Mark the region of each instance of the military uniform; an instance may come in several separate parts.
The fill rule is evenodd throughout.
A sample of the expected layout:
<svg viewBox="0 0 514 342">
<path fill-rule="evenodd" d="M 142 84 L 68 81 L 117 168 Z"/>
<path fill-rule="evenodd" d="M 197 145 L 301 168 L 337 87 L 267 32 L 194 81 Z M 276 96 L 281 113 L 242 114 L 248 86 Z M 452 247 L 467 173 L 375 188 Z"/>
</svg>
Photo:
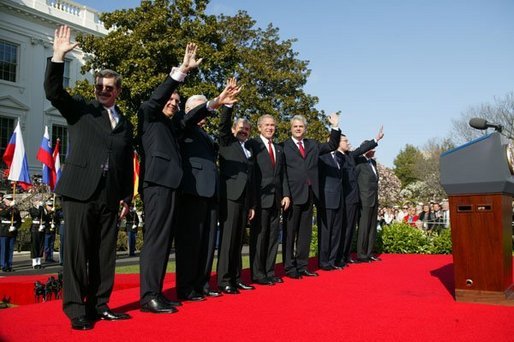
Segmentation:
<svg viewBox="0 0 514 342">
<path fill-rule="evenodd" d="M 14 249 L 19 227 L 20 227 L 22 222 L 19 210 L 15 206 L 11 206 L 1 203 L 0 206 L 0 266 L 3 272 L 12 272 L 12 265 Z M 6 195 L 5 200 L 12 200 L 12 196 Z"/>
<path fill-rule="evenodd" d="M 32 218 L 31 233 L 31 252 L 32 264 L 33 268 L 38 269 L 42 269 L 41 263 L 41 259 L 43 255 L 44 247 L 45 231 L 47 226 L 50 226 L 50 217 L 47 210 L 41 204 L 37 207 L 33 207 L 29 209 L 29 213 Z"/>
<path fill-rule="evenodd" d="M 139 224 L 139 219 L 137 213 L 134 209 L 132 209 L 127 213 L 126 218 L 126 229 L 128 240 L 128 244 L 129 256 L 135 256 L 136 246 L 137 229 Z"/>
<path fill-rule="evenodd" d="M 49 224 L 45 225 L 44 246 L 44 252 L 45 262 L 49 262 L 52 263 L 56 261 L 53 259 L 54 243 L 55 243 L 56 231 L 58 227 L 58 220 L 56 216 L 55 210 L 54 210 L 52 201 L 48 201 L 47 203 L 48 212 Z"/>
</svg>

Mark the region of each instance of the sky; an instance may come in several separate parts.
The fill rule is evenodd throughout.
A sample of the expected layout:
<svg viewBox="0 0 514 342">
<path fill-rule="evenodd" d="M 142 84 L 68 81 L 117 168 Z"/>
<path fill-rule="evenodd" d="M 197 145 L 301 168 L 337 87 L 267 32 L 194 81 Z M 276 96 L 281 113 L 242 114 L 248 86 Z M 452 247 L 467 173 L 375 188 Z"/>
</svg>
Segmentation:
<svg viewBox="0 0 514 342">
<path fill-rule="evenodd" d="M 382 124 L 385 135 L 377 148 L 377 161 L 391 168 L 395 158 L 407 143 L 422 148 L 429 140 L 449 137 L 452 133 L 452 120 L 458 120 L 469 108 L 493 101 L 514 90 L 514 0 L 321 0 L 317 1 L 297 0 L 210 0 L 207 13 L 233 15 L 239 10 L 246 10 L 257 22 L 256 26 L 265 27 L 270 23 L 279 28 L 280 39 L 297 38 L 293 47 L 299 59 L 308 60 L 311 74 L 305 87 L 306 92 L 319 98 L 317 108 L 328 113 L 341 111 L 340 126 L 354 147 L 363 141 L 375 137 Z M 108 11 L 139 6 L 139 0 L 76 0 L 87 6 L 100 11 Z"/>
</svg>

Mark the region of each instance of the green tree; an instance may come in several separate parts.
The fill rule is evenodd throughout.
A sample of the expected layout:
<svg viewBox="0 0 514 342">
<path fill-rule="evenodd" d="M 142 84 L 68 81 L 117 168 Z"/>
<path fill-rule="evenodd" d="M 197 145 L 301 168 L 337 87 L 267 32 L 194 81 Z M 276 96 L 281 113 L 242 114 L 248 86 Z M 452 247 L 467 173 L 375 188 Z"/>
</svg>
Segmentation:
<svg viewBox="0 0 514 342">
<path fill-rule="evenodd" d="M 279 29 L 270 25 L 264 29 L 255 27 L 255 22 L 248 13 L 241 11 L 233 16 L 205 14 L 209 0 L 156 0 L 152 1 L 142 1 L 140 6 L 132 9 L 125 9 L 103 14 L 101 18 L 110 31 L 106 37 L 85 36 L 77 37 L 82 49 L 92 56 L 83 67 L 83 72 L 105 68 L 112 68 L 124 76 L 123 90 L 118 103 L 133 122 L 139 106 L 165 78 L 171 67 L 180 65 L 185 45 L 190 41 L 199 44 L 199 57 L 205 57 L 200 68 L 187 77 L 185 84 L 180 89 L 183 99 L 194 94 L 203 94 L 209 97 L 215 96 L 222 88 L 227 77 L 235 75 L 244 86 L 236 110 L 236 115 L 247 117 L 255 126 L 258 115 L 270 114 L 278 118 L 278 139 L 284 139 L 288 134 L 290 117 L 295 114 L 303 114 L 309 122 L 308 136 L 324 140 L 328 134 L 324 115 L 314 107 L 318 102 L 317 98 L 305 93 L 303 89 L 309 75 L 308 62 L 297 59 L 298 53 L 293 50 L 294 39 L 280 40 Z M 214 117 L 208 124 L 207 129 L 213 131 L 219 121 Z M 85 91 L 86 87 L 82 84 L 80 88 Z"/>
<path fill-rule="evenodd" d="M 423 158 L 421 151 L 413 145 L 407 144 L 404 149 L 400 151 L 393 162 L 395 167 L 394 170 L 395 175 L 400 179 L 403 188 L 416 181 L 420 179 L 419 178 L 416 172 L 416 167 L 420 162 Z"/>
</svg>

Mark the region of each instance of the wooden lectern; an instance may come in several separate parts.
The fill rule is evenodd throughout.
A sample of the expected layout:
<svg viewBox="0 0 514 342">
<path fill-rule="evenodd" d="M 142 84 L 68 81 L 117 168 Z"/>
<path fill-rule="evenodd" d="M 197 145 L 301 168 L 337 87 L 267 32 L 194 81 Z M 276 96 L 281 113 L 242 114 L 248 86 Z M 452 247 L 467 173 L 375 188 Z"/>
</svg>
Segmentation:
<svg viewBox="0 0 514 342">
<path fill-rule="evenodd" d="M 512 198 L 514 191 L 512 148 L 507 139 L 495 132 L 443 153 L 440 160 L 441 184 L 449 196 L 451 229 L 455 279 L 455 296 L 457 301 L 472 302 L 505 305 L 514 305 L 514 289 L 512 269 L 512 221 L 513 217 Z"/>
</svg>

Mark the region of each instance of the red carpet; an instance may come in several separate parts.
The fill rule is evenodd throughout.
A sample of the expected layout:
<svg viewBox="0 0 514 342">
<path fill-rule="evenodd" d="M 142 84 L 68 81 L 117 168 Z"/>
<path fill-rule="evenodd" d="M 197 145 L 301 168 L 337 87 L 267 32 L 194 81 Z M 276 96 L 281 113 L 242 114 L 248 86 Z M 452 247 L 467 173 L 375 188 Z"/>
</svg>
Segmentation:
<svg viewBox="0 0 514 342">
<path fill-rule="evenodd" d="M 451 256 L 411 255 L 382 255 L 383 262 L 354 265 L 342 271 L 320 272 L 320 277 L 297 280 L 285 279 L 285 283 L 274 286 L 260 286 L 254 291 L 247 291 L 239 295 L 211 299 L 197 303 L 184 303 L 178 314 L 160 315 L 140 313 L 138 305 L 139 287 L 116 290 L 113 294 L 110 305 L 113 310 L 126 311 L 133 316 L 132 320 L 116 322 L 99 321 L 93 330 L 81 332 L 71 330 L 69 322 L 62 312 L 60 301 L 21 306 L 13 309 L 0 310 L 0 341 L 89 341 L 93 340 L 126 341 L 154 340 L 193 341 L 273 341 L 286 339 L 293 341 L 514 341 L 512 326 L 514 319 L 514 307 L 456 303 L 453 297 L 453 272 Z M 174 276 L 170 276 L 166 281 L 167 294 L 173 297 Z"/>
</svg>

